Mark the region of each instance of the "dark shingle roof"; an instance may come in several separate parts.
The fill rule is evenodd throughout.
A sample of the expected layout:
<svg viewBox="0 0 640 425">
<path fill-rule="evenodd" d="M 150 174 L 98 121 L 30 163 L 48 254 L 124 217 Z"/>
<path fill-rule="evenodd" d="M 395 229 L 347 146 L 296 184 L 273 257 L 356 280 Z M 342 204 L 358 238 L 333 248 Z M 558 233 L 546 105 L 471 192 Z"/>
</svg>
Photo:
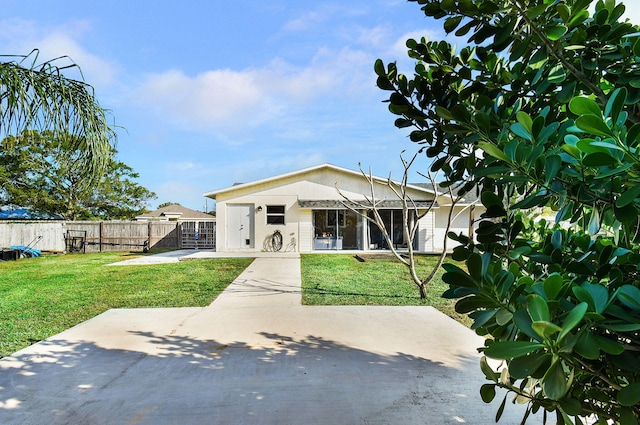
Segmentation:
<svg viewBox="0 0 640 425">
<path fill-rule="evenodd" d="M 479 192 L 477 188 L 475 188 L 468 192 L 463 195 L 463 202 L 469 204 L 478 201 L 479 197 Z M 430 183 L 410 183 L 410 185 L 424 188 L 434 191 L 434 186 Z M 449 188 L 441 186 L 441 183 L 438 183 L 438 195 L 449 195 Z M 453 186 L 453 193 L 456 194 L 459 189 L 463 185 L 459 184 Z"/>
<path fill-rule="evenodd" d="M 371 203 L 365 200 L 358 201 L 358 203 L 345 201 L 344 203 L 338 200 L 299 200 L 298 204 L 300 208 L 311 209 L 337 209 L 344 208 L 345 204 L 355 209 L 360 207 L 360 205 L 366 205 L 371 206 Z M 402 208 L 402 202 L 399 200 L 384 200 L 377 204 L 377 207 L 381 209 L 398 209 Z M 432 200 L 416 200 L 414 202 L 417 208 L 428 208 L 432 206 L 433 202 Z"/>
<path fill-rule="evenodd" d="M 215 220 L 215 217 L 205 213 L 187 208 L 178 204 L 174 204 L 167 206 L 148 213 L 141 214 L 138 218 L 147 217 L 157 218 L 169 215 L 179 214 L 180 220 L 197 219 L 204 219 Z"/>
</svg>

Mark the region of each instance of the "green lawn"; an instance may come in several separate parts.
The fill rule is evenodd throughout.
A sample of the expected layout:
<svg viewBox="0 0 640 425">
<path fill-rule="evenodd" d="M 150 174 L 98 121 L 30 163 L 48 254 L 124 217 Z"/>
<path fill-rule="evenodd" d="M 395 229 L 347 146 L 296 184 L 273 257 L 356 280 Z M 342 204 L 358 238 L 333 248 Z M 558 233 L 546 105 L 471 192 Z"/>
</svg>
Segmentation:
<svg viewBox="0 0 640 425">
<path fill-rule="evenodd" d="M 195 306 L 207 306 L 237 276 L 251 263 L 252 259 L 243 258 L 202 260 L 156 265 L 106 267 L 103 265 L 133 257 L 128 253 L 103 253 L 50 256 L 0 263 L 0 357 L 8 355 L 33 343 L 51 336 L 112 308 L 176 307 Z"/>
<path fill-rule="evenodd" d="M 427 299 L 420 299 L 418 289 L 412 282 L 407 268 L 390 255 L 386 256 L 377 256 L 364 262 L 358 261 L 353 255 L 341 254 L 307 254 L 302 256 L 303 304 L 312 305 L 410 305 L 414 306 L 427 305 L 432 306 L 467 326 L 471 323 L 470 319 L 455 312 L 454 301 L 441 298 L 441 294 L 449 287 L 441 279 L 443 270 L 439 271 L 436 277 L 428 289 Z M 417 257 L 419 266 L 419 276 L 426 276 L 433 268 L 437 260 L 436 256 L 421 255 Z"/>
<path fill-rule="evenodd" d="M 244 258 L 200 260 L 166 264 L 108 267 L 103 265 L 140 255 L 128 253 L 103 253 L 48 256 L 11 262 L 0 262 L 0 358 L 93 317 L 111 308 L 137 308 L 207 306 L 237 276 L 251 263 L 252 259 Z M 428 305 L 433 306 L 464 324 L 469 325 L 470 320 L 454 312 L 453 302 L 439 297 L 448 287 L 438 277 L 429 288 L 429 297 L 422 301 L 404 266 L 390 257 L 359 262 L 352 255 L 330 254 L 302 254 L 303 303 L 310 305 Z M 419 256 L 421 275 L 426 274 L 435 264 L 436 256 Z"/>
</svg>

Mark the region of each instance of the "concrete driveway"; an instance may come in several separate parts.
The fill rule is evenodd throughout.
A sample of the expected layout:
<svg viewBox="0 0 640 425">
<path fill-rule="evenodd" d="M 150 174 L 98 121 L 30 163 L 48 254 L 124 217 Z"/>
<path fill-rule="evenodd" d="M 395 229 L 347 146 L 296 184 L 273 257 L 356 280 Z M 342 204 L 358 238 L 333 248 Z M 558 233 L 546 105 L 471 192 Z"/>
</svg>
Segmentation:
<svg viewBox="0 0 640 425">
<path fill-rule="evenodd" d="M 257 258 L 208 308 L 114 309 L 0 361 L 0 424 L 493 424 L 500 399 L 488 406 L 480 400 L 478 389 L 485 381 L 479 370 L 477 348 L 483 341 L 472 332 L 431 307 L 308 307 L 300 304 L 300 261 L 295 254 L 277 258 Z M 501 424 L 518 424 L 524 411 L 509 402 Z"/>
</svg>

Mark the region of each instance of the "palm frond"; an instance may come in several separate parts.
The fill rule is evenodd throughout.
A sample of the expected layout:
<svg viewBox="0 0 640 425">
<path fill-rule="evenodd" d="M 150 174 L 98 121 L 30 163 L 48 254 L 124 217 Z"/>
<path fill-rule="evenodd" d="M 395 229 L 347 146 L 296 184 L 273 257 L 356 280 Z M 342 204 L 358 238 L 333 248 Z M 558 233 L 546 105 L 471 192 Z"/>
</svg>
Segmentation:
<svg viewBox="0 0 640 425">
<path fill-rule="evenodd" d="M 61 136 L 67 134 L 73 136 L 73 148 L 83 152 L 81 166 L 86 170 L 88 179 L 98 181 L 115 147 L 116 133 L 107 121 L 108 112 L 100 106 L 95 96 L 93 87 L 83 81 L 66 77 L 62 71 L 69 68 L 80 68 L 72 62 L 59 66 L 68 57 L 61 57 L 38 64 L 38 51 L 34 50 L 27 56 L 0 56 L 12 60 L 0 61 L 0 136 L 18 135 L 26 130 L 52 131 Z"/>
</svg>

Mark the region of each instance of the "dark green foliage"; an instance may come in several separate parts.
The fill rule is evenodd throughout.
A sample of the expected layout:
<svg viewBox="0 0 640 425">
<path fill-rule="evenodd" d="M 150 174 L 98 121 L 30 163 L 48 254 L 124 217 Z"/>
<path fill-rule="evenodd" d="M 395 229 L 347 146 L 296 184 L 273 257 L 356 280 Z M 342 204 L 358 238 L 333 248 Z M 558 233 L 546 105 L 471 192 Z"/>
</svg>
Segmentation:
<svg viewBox="0 0 640 425">
<path fill-rule="evenodd" d="M 593 16 L 589 12 L 590 0 L 417 0 L 426 15 L 443 20 L 445 31 L 467 37 L 469 45 L 457 52 L 446 42 L 408 40 L 409 56 L 418 61 L 412 78 L 398 74 L 395 64 L 375 63 L 379 88 L 389 91 L 389 111 L 400 116 L 395 125 L 412 128 L 411 138 L 433 162 L 430 170 L 442 172 L 450 183 L 471 181 L 466 190 L 479 190 L 486 213 L 481 217 L 474 240 L 452 234 L 460 243 L 452 258 L 466 263 L 467 271 L 451 264 L 445 266 L 446 298 L 457 299 L 456 311 L 470 315 L 475 331 L 488 337 L 482 350 L 486 356 L 506 361 L 504 369 L 495 371 L 485 361 L 481 368 L 490 382 L 479 390 L 484 401 L 495 398 L 495 387 L 505 388 L 530 407 L 528 413 L 554 412 L 558 423 L 582 423 L 580 417 L 591 416 L 601 423 L 637 424 L 640 413 L 638 394 L 640 382 L 640 217 L 640 66 L 640 29 L 620 19 L 625 7 L 610 0 L 597 2 Z M 537 218 L 540 206 L 556 211 L 556 225 Z M 507 407 L 503 401 L 496 418 Z"/>
<path fill-rule="evenodd" d="M 41 133 L 32 130 L 23 132 L 16 137 L 10 136 L 0 141 L 0 203 L 31 208 L 35 211 L 58 215 L 70 220 L 83 219 L 130 219 L 143 211 L 147 201 L 156 195 L 135 182 L 138 176 L 131 167 L 115 159 L 113 148 L 109 157 L 99 176 L 87 176 L 83 163 L 84 151 L 74 147 L 82 144 L 75 141 L 79 137 L 47 131 Z"/>
</svg>

